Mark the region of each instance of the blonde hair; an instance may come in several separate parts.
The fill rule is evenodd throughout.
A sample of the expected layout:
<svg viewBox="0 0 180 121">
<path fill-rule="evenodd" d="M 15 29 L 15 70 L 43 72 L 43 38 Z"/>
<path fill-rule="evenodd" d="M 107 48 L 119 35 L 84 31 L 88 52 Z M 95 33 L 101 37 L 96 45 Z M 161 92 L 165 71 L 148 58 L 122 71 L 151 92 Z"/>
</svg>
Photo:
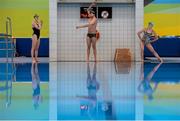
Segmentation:
<svg viewBox="0 0 180 121">
<path fill-rule="evenodd" d="M 154 26 L 154 23 L 153 22 L 149 22 L 148 25 Z"/>
</svg>

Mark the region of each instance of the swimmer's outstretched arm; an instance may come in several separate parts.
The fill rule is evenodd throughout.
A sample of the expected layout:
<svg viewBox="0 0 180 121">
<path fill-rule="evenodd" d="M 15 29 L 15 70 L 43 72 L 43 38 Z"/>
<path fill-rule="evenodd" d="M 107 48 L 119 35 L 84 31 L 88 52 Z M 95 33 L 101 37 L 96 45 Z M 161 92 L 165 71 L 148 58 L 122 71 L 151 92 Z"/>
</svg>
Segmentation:
<svg viewBox="0 0 180 121">
<path fill-rule="evenodd" d="M 84 28 L 89 27 L 90 24 L 88 24 L 84 25 L 76 26 L 76 29 Z"/>
<path fill-rule="evenodd" d="M 90 23 L 89 21 L 89 24 L 78 26 L 76 26 L 76 29 L 85 28 L 90 26 L 94 24 L 95 24 L 96 20 L 97 19 L 93 19 Z"/>
</svg>

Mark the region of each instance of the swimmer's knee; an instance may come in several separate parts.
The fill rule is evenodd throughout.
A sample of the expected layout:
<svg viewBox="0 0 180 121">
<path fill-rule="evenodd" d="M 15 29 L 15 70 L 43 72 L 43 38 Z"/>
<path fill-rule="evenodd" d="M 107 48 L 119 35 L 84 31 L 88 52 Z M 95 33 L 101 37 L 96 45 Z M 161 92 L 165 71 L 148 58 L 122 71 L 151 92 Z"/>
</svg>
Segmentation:
<svg viewBox="0 0 180 121">
<path fill-rule="evenodd" d="M 92 49 L 96 49 L 96 45 L 91 46 L 94 48 Z"/>
</svg>

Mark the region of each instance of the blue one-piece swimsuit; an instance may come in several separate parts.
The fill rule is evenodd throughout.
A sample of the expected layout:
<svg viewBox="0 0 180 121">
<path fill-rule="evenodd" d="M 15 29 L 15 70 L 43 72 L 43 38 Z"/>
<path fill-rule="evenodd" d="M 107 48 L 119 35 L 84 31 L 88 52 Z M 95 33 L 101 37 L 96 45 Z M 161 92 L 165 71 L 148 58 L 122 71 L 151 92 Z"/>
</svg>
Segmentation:
<svg viewBox="0 0 180 121">
<path fill-rule="evenodd" d="M 152 33 L 148 33 L 146 30 L 144 33 L 143 40 L 145 45 L 151 43 L 152 41 Z"/>
</svg>

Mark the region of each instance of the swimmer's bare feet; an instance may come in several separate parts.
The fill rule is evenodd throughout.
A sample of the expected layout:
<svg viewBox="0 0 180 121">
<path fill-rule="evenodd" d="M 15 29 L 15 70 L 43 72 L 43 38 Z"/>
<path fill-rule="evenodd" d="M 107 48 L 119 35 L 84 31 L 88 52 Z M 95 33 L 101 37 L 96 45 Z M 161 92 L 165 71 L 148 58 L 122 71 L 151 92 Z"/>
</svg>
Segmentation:
<svg viewBox="0 0 180 121">
<path fill-rule="evenodd" d="M 160 63 L 163 63 L 163 59 L 161 58 L 159 59 Z"/>
<path fill-rule="evenodd" d="M 34 60 L 37 62 L 41 61 L 37 58 Z"/>
<path fill-rule="evenodd" d="M 36 63 L 36 59 L 34 58 L 32 58 L 32 63 Z"/>
<path fill-rule="evenodd" d="M 86 62 L 87 63 L 89 63 L 89 59 L 87 57 Z"/>
</svg>

